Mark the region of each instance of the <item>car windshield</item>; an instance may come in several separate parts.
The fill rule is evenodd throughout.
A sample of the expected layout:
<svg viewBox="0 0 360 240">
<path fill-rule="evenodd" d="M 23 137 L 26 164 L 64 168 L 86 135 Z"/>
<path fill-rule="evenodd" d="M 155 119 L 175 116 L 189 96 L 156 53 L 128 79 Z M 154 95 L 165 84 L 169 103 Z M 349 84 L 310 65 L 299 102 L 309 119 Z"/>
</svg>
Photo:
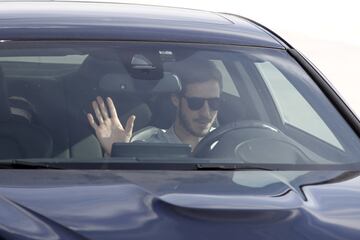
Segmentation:
<svg viewBox="0 0 360 240">
<path fill-rule="evenodd" d="M 1 42 L 0 49 L 0 159 L 46 159 L 54 162 L 66 159 L 75 159 L 81 161 L 121 159 L 133 160 L 146 159 L 162 162 L 201 162 L 205 160 L 226 163 L 277 164 L 344 164 L 357 163 L 360 150 L 358 137 L 310 77 L 285 50 L 255 47 L 213 45 L 186 43 L 58 41 L 26 42 Z"/>
</svg>

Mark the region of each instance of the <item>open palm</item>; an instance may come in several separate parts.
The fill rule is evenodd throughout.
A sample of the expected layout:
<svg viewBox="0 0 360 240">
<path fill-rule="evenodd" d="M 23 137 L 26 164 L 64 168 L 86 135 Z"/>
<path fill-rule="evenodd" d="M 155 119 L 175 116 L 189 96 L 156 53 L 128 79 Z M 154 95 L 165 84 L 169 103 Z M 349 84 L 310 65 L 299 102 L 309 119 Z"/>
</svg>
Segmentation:
<svg viewBox="0 0 360 240">
<path fill-rule="evenodd" d="M 128 118 L 125 128 L 124 128 L 119 119 L 117 115 L 116 109 L 111 98 L 106 98 L 107 104 L 107 108 L 104 101 L 99 95 L 93 103 L 92 101 L 92 106 L 97 120 L 97 124 L 94 119 L 91 113 L 87 113 L 88 120 L 90 124 L 95 131 L 95 133 L 101 145 L 107 154 L 110 155 L 113 143 L 118 142 L 129 142 L 132 136 L 133 127 L 135 119 L 135 116 L 133 115 Z"/>
</svg>

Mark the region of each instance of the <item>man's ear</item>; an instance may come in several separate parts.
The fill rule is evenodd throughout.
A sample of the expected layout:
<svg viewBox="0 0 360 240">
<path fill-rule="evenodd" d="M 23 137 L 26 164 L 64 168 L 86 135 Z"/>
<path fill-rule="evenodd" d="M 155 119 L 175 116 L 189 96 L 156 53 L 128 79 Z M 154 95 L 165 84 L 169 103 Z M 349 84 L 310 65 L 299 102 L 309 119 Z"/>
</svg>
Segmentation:
<svg viewBox="0 0 360 240">
<path fill-rule="evenodd" d="M 171 101 L 176 108 L 178 108 L 180 103 L 180 99 L 178 95 L 174 94 L 172 94 L 171 97 Z"/>
</svg>

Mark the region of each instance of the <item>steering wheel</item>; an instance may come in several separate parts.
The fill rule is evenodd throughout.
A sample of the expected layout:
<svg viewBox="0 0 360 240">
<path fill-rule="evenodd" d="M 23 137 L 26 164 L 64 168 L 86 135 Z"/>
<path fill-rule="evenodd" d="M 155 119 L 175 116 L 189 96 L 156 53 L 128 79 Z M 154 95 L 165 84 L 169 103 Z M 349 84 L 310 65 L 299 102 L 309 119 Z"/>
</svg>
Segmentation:
<svg viewBox="0 0 360 240">
<path fill-rule="evenodd" d="M 261 131 L 271 131 L 277 133 L 281 131 L 267 123 L 261 121 L 255 120 L 246 120 L 244 121 L 235 121 L 219 127 L 209 133 L 201 140 L 193 151 L 193 155 L 197 157 L 204 157 L 208 155 L 212 150 L 212 145 L 218 142 L 216 145 L 218 145 L 224 142 L 228 142 L 225 136 L 228 136 L 230 132 L 240 131 L 246 129 L 254 129 L 253 133 Z M 246 139 L 236 139 L 238 140 L 242 140 L 244 141 L 255 136 L 247 136 Z M 231 145 L 237 144 L 235 145 L 239 145 L 239 141 L 235 141 L 238 143 L 232 142 Z"/>
<path fill-rule="evenodd" d="M 286 135 L 277 128 L 267 123 L 256 120 L 247 120 L 245 121 L 236 121 L 219 127 L 211 132 L 202 139 L 193 151 L 193 156 L 198 157 L 220 159 L 227 159 L 226 161 L 232 161 L 246 163 L 273 163 L 300 164 L 313 163 L 310 151 Z"/>
</svg>

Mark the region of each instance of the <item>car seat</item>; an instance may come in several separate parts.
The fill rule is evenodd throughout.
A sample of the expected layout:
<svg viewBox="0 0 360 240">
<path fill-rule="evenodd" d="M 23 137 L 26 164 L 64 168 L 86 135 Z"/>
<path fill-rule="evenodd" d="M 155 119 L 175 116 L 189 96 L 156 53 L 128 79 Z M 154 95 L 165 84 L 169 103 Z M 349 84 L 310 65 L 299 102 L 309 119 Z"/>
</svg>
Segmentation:
<svg viewBox="0 0 360 240">
<path fill-rule="evenodd" d="M 68 114 L 67 115 L 67 120 L 70 138 L 70 152 L 71 157 L 80 158 L 99 158 L 103 156 L 102 150 L 98 141 L 94 134 L 93 130 L 90 126 L 87 119 L 86 114 L 92 112 L 91 102 L 98 96 L 107 97 L 111 97 L 117 109 L 121 122 L 126 122 L 127 118 L 133 114 L 137 116 L 135 123 L 134 130 L 135 131 L 144 127 L 147 125 L 151 117 L 150 109 L 140 96 L 133 93 L 115 91 L 108 91 L 101 86 L 107 79 L 127 71 L 122 65 L 121 61 L 114 56 L 108 55 L 104 56 L 103 53 L 94 52 L 88 55 L 77 72 L 63 78 L 65 97 L 66 97 Z"/>
<path fill-rule="evenodd" d="M 53 145 L 52 138 L 46 130 L 40 126 L 33 124 L 34 112 L 32 106 L 26 99 L 19 97 L 8 97 L 7 92 L 7 87 L 1 67 L 0 69 L 0 159 L 36 158 L 44 158 L 51 157 Z"/>
</svg>

